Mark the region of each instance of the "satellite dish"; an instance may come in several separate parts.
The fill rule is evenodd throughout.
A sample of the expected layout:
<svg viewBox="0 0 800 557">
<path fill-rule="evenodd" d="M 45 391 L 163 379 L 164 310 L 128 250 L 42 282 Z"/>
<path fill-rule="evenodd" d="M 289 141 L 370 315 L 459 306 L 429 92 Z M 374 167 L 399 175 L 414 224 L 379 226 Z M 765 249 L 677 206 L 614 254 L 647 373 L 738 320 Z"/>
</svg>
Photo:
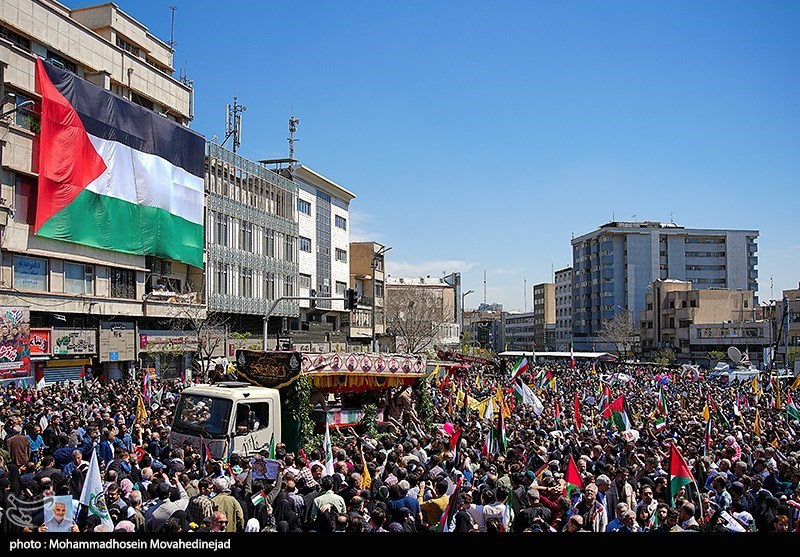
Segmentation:
<svg viewBox="0 0 800 557">
<path fill-rule="evenodd" d="M 740 350 L 733 346 L 728 348 L 727 353 L 729 357 L 733 362 L 734 364 L 738 364 L 742 357 Z"/>
</svg>

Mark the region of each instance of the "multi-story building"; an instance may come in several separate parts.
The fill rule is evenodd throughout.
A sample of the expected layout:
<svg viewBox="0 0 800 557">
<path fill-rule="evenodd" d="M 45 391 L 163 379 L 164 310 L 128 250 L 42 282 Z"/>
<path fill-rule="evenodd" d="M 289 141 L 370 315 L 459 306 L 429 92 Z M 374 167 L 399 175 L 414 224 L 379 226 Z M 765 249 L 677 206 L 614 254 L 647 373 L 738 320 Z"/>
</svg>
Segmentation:
<svg viewBox="0 0 800 557">
<path fill-rule="evenodd" d="M 534 347 L 539 348 L 538 344 L 534 345 L 535 315 L 533 312 L 506 312 L 503 320 L 505 341 L 504 346 L 507 350 L 518 351 L 529 351 Z"/>
<path fill-rule="evenodd" d="M 776 364 L 782 362 L 785 368 L 795 371 L 800 365 L 800 285 L 797 289 L 784 290 L 782 300 L 776 301 L 776 325 L 777 335 L 776 358 Z"/>
<path fill-rule="evenodd" d="M 555 293 L 556 285 L 553 283 L 543 283 L 534 285 L 533 290 L 534 338 L 536 349 L 543 351 L 551 351 L 555 349 L 556 339 L 555 340 L 556 328 L 556 302 Z"/>
<path fill-rule="evenodd" d="M 262 337 L 265 316 L 268 320 L 268 348 L 274 348 L 281 332 L 290 328 L 283 319 L 298 319 L 298 301 L 284 300 L 277 304 L 267 316 L 275 300 L 284 296 L 299 296 L 303 289 L 298 289 L 298 185 L 270 170 L 266 166 L 249 160 L 214 143 L 208 143 L 206 161 L 206 231 L 208 311 L 215 316 L 214 321 L 226 321 L 232 330 Z"/>
<path fill-rule="evenodd" d="M 571 242 L 573 249 L 573 276 L 572 281 L 573 315 L 573 333 L 576 350 L 587 350 L 596 343 L 599 350 L 604 341 L 599 335 L 605 322 L 621 312 L 630 312 L 637 327 L 640 312 L 644 309 L 646 290 L 653 281 L 659 279 L 673 279 L 690 281 L 695 289 L 723 288 L 757 291 L 757 238 L 759 233 L 755 230 L 729 230 L 687 229 L 673 223 L 664 224 L 656 222 L 610 222 L 591 232 L 575 238 Z"/>
<path fill-rule="evenodd" d="M 751 362 L 760 364 L 764 349 L 773 343 L 770 321 L 759 320 L 753 291 L 746 290 L 713 289 L 693 290 L 690 282 L 669 279 L 653 281 L 650 291 L 645 296 L 645 309 L 640 316 L 640 337 L 644 354 L 654 355 L 660 348 L 671 348 L 680 361 L 711 363 L 708 353 L 714 351 L 726 352 L 731 345 L 747 354 Z"/>
<path fill-rule="evenodd" d="M 451 348 L 459 345 L 459 327 L 455 313 L 456 301 L 455 287 L 444 278 L 434 277 L 393 277 L 387 274 L 385 282 L 386 295 L 385 318 L 386 334 L 394 337 L 395 350 L 401 352 L 415 352 L 436 348 Z M 381 342 L 381 350 L 385 344 Z"/>
<path fill-rule="evenodd" d="M 371 341 L 374 332 L 376 341 L 385 334 L 385 321 L 384 317 L 385 299 L 385 257 L 386 247 L 376 242 L 350 242 L 350 262 L 351 280 L 350 287 L 355 290 L 357 298 L 357 308 L 350 308 L 349 338 L 353 344 L 359 345 L 366 350 L 371 349 Z"/>
<path fill-rule="evenodd" d="M 555 272 L 556 298 L 556 350 L 561 351 L 565 351 L 569 349 L 569 343 L 572 337 L 572 268 L 568 267 Z"/>
<path fill-rule="evenodd" d="M 464 313 L 464 330 L 472 341 L 473 346 L 496 352 L 504 351 L 506 344 L 506 334 L 507 328 L 504 323 L 506 318 L 502 304 L 496 304 L 481 303 L 476 310 Z"/>
<path fill-rule="evenodd" d="M 9 113 L 0 123 L 0 230 L 3 239 L 0 269 L 0 306 L 29 306 L 32 332 L 39 342 L 50 343 L 34 355 L 35 365 L 43 367 L 45 381 L 77 378 L 84 369 L 101 370 L 113 379 L 127 373 L 141 357 L 169 345 L 174 356 L 166 366 L 172 374 L 181 372 L 191 362 L 190 347 L 197 348 L 197 339 L 185 338 L 186 332 L 158 331 L 160 323 L 185 311 L 196 314 L 205 312 L 203 290 L 204 277 L 202 268 L 175 261 L 50 239 L 32 233 L 39 180 L 36 159 L 40 122 L 35 66 L 38 58 L 185 127 L 192 118 L 193 90 L 189 82 L 173 78 L 173 50 L 113 3 L 72 10 L 53 0 L 4 0 L 0 7 L 0 112 Z"/>
</svg>

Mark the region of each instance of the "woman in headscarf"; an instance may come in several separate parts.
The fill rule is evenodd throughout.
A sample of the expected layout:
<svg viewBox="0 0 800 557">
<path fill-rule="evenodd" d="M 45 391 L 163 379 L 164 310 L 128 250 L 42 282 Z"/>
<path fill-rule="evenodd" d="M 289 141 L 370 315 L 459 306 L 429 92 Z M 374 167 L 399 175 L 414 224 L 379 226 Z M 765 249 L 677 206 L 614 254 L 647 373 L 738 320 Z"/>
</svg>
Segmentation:
<svg viewBox="0 0 800 557">
<path fill-rule="evenodd" d="M 771 495 L 767 490 L 761 490 L 756 497 L 756 507 L 752 513 L 754 517 L 757 532 L 769 532 L 771 529 L 771 525 L 776 515 L 776 510 L 779 504 L 779 500 Z"/>
<path fill-rule="evenodd" d="M 733 435 L 728 435 L 724 441 L 725 447 L 731 450 L 729 458 L 732 464 L 741 459 L 742 453 L 741 448 L 736 439 Z"/>
<path fill-rule="evenodd" d="M 286 521 L 289 531 L 296 532 L 302 531 L 300 519 L 294 510 L 294 506 L 285 490 L 281 490 L 273 503 L 273 515 L 277 524 Z"/>
<path fill-rule="evenodd" d="M 115 527 L 114 531 L 133 532 L 135 531 L 135 526 L 131 521 L 125 520 L 121 520 Z"/>
<path fill-rule="evenodd" d="M 247 522 L 245 526 L 245 532 L 259 532 L 261 528 L 260 524 L 257 518 L 250 518 Z"/>
</svg>

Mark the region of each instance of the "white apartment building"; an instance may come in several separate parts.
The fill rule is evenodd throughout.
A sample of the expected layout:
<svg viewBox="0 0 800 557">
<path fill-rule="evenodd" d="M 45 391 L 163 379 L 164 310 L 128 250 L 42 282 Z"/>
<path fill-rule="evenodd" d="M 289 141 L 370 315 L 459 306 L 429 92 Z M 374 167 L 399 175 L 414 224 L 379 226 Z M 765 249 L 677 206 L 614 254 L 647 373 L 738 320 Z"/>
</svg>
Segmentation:
<svg viewBox="0 0 800 557">
<path fill-rule="evenodd" d="M 555 272 L 556 320 L 556 349 L 559 351 L 565 351 L 569 349 L 569 343 L 572 336 L 572 268 L 568 267 Z"/>
</svg>

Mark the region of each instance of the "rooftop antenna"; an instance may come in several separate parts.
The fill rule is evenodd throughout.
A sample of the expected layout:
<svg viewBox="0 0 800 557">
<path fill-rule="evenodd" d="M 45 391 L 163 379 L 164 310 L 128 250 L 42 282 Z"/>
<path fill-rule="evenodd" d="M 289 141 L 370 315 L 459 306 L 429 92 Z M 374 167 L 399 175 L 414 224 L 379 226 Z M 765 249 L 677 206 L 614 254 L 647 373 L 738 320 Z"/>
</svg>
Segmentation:
<svg viewBox="0 0 800 557">
<path fill-rule="evenodd" d="M 633 221 L 636 222 L 636 218 L 637 216 L 638 215 L 634 214 L 632 216 Z"/>
<path fill-rule="evenodd" d="M 294 143 L 299 140 L 294 137 L 294 135 L 297 130 L 297 126 L 300 122 L 299 119 L 292 115 L 289 120 L 289 129 L 290 135 L 287 139 L 289 143 L 289 160 L 290 158 L 289 167 L 290 171 L 293 175 L 294 161 Z"/>
<path fill-rule="evenodd" d="M 242 118 L 241 113 L 246 110 L 246 106 L 238 104 L 236 95 L 234 98 L 233 106 L 226 104 L 226 135 L 221 145 L 223 148 L 229 138 L 233 137 L 233 152 L 236 153 L 238 147 L 241 143 L 241 134 Z"/>
<path fill-rule="evenodd" d="M 524 311 L 527 312 L 527 280 L 525 276 L 524 279 Z"/>
<path fill-rule="evenodd" d="M 174 30 L 175 12 L 177 8 L 176 6 L 170 6 L 171 14 L 171 31 L 170 40 L 168 44 L 172 53 L 174 53 L 175 49 L 174 47 L 178 45 L 174 40 Z"/>
<path fill-rule="evenodd" d="M 774 300 L 775 299 L 774 296 L 773 285 L 774 287 L 773 280 L 773 276 L 770 276 L 770 300 Z"/>
<path fill-rule="evenodd" d="M 674 223 L 673 217 L 673 213 L 671 211 L 670 216 L 670 223 Z"/>
<path fill-rule="evenodd" d="M 484 304 L 488 303 L 487 302 L 487 289 L 486 274 L 486 270 L 484 270 L 484 282 L 483 280 L 484 286 Z"/>
</svg>

